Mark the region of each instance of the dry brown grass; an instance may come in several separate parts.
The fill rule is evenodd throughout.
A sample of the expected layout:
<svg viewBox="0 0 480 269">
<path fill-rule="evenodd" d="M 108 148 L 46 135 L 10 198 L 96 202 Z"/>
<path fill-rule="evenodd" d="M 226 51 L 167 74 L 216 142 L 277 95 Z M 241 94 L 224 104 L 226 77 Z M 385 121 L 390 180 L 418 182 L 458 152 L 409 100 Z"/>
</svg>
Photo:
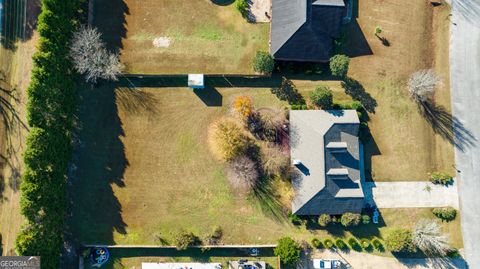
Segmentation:
<svg viewBox="0 0 480 269">
<path fill-rule="evenodd" d="M 380 181 L 397 180 L 426 180 L 429 173 L 437 170 L 451 172 L 454 161 L 454 152 L 451 143 L 435 132 L 432 127 L 420 113 L 415 103 L 409 98 L 406 86 L 406 81 L 411 73 L 420 69 L 434 68 L 444 82 L 437 90 L 435 100 L 436 104 L 450 111 L 448 56 L 449 32 L 449 22 L 446 18 L 449 12 L 449 6 L 432 7 L 428 1 L 417 1 L 367 0 L 359 1 L 360 11 L 358 19 L 358 27 L 363 33 L 372 53 L 352 58 L 348 75 L 358 80 L 377 102 L 375 113 L 370 114 L 371 119 L 369 125 L 374 139 L 373 143 L 366 145 L 366 154 L 371 156 L 371 162 L 367 159 L 367 167 L 371 165 L 373 178 Z M 357 33 L 347 44 L 354 53 L 367 51 L 364 43 L 358 42 L 358 30 L 353 24 L 348 33 Z M 384 46 L 373 33 L 377 25 L 383 28 L 382 36 L 388 39 L 390 46 Z"/>
</svg>

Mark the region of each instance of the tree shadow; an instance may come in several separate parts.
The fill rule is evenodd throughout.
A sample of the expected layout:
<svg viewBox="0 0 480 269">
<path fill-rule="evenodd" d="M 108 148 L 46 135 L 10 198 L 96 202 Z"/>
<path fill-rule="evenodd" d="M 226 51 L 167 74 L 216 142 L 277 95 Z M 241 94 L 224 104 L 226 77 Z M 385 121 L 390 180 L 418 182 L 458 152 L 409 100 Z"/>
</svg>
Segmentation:
<svg viewBox="0 0 480 269">
<path fill-rule="evenodd" d="M 20 153 L 23 149 L 22 143 L 18 142 L 18 138 L 22 136 L 22 131 L 28 131 L 28 127 L 16 109 L 20 102 L 20 98 L 17 91 L 4 81 L 0 81 L 0 119 L 2 123 L 2 131 L 5 138 L 3 144 L 0 156 L 3 166 L 2 168 L 7 167 L 10 172 L 8 178 L 8 186 L 16 193 L 19 189 L 21 178 L 20 172 L 21 170 L 20 166 L 22 161 L 19 157 Z"/>
<path fill-rule="evenodd" d="M 0 42 L 5 49 L 16 51 L 16 42 L 29 40 L 32 36 L 37 24 L 37 18 L 41 8 L 41 4 L 40 0 L 5 0 L 2 2 L 1 15 L 1 20 L 0 25 L 2 26 L 0 30 Z"/>
<path fill-rule="evenodd" d="M 158 113 L 158 101 L 154 94 L 135 88 L 122 88 L 116 88 L 116 98 L 118 105 L 122 107 L 126 112 L 133 114 L 140 114 L 144 112 L 153 115 Z"/>
<path fill-rule="evenodd" d="M 264 214 L 270 217 L 274 220 L 281 223 L 288 222 L 288 219 L 283 206 L 280 201 L 278 197 L 275 195 L 276 191 L 271 179 L 267 177 L 262 177 L 259 181 L 255 187 L 251 195 L 255 202 L 257 202 L 260 208 Z"/>
<path fill-rule="evenodd" d="M 367 92 L 365 90 L 363 86 L 360 82 L 352 78 L 346 77 L 341 83 L 342 86 L 347 94 L 349 95 L 355 100 L 359 101 L 365 109 L 367 111 L 370 113 L 375 113 L 375 108 L 377 107 L 377 103 L 375 99 Z"/>
<path fill-rule="evenodd" d="M 100 33 L 102 33 L 102 37 L 110 51 L 120 51 L 123 47 L 122 39 L 126 37 L 126 20 L 125 16 L 130 14 L 129 9 L 124 0 L 98 0 L 93 2 L 93 25 L 97 27 Z"/>
<path fill-rule="evenodd" d="M 87 243 L 115 244 L 113 236 L 114 232 L 125 234 L 127 225 L 122 219 L 122 206 L 114 192 L 113 185 L 120 187 L 125 187 L 123 176 L 128 163 L 126 159 L 124 146 L 120 138 L 124 135 L 121 121 L 118 115 L 117 100 L 114 84 L 104 84 L 101 88 L 91 88 L 84 84 L 79 84 L 84 87 L 79 91 L 82 100 L 78 114 L 79 122 L 75 134 L 74 149 L 68 175 L 69 211 L 67 218 L 65 237 L 68 244 L 73 249 L 78 249 L 80 244 Z M 67 259 L 63 260 L 67 268 L 72 268 L 78 259 Z"/>
<path fill-rule="evenodd" d="M 427 101 L 428 102 L 420 102 L 418 105 L 419 110 L 424 117 L 431 126 L 435 133 L 439 134 L 441 136 L 457 148 L 462 151 L 469 147 L 473 146 L 477 140 L 473 134 L 466 128 L 460 120 L 455 117 L 442 106 L 438 106 L 432 103 Z"/>
</svg>

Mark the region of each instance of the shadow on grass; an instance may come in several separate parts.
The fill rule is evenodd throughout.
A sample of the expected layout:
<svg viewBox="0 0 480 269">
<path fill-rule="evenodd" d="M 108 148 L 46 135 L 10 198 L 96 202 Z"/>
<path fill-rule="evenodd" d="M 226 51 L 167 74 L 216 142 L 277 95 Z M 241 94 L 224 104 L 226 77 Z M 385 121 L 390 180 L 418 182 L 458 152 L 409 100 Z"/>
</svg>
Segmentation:
<svg viewBox="0 0 480 269">
<path fill-rule="evenodd" d="M 213 3 L 220 6 L 227 6 L 232 4 L 236 1 L 234 0 L 212 0 L 212 4 Z"/>
<path fill-rule="evenodd" d="M 80 244 L 86 243 L 115 244 L 113 233 L 126 234 L 127 226 L 122 217 L 122 206 L 114 192 L 114 185 L 121 188 L 125 187 L 123 176 L 128 163 L 126 159 L 124 146 L 120 138 L 124 135 L 121 121 L 118 115 L 117 98 L 113 84 L 106 84 L 99 88 L 86 89 L 90 87 L 83 84 L 83 89 L 79 91 L 82 100 L 78 114 L 78 128 L 69 174 L 69 182 L 68 187 L 70 202 L 65 237 L 70 249 L 78 249 Z M 66 268 L 75 268 L 75 255 L 64 255 L 63 262 Z"/>
<path fill-rule="evenodd" d="M 351 96 L 354 100 L 361 102 L 361 103 L 367 112 L 371 113 L 375 113 L 375 109 L 377 106 L 377 101 L 367 92 L 365 90 L 362 84 L 358 81 L 352 78 L 346 77 L 341 83 L 342 86 L 347 94 Z"/>
<path fill-rule="evenodd" d="M 156 97 L 151 93 L 136 89 L 137 88 L 117 88 L 116 91 L 116 98 L 118 105 L 122 107 L 126 112 L 134 114 L 138 114 L 144 112 L 152 114 L 156 114 L 158 111 L 157 104 L 158 106 L 158 101 Z"/>
<path fill-rule="evenodd" d="M 40 0 L 4 0 L 2 3 L 2 11 L 1 22 L 2 28 L 0 32 L 0 37 L 1 45 L 6 49 L 14 51 L 16 50 L 16 41 L 27 41 L 32 37 L 37 25 L 37 18 L 41 8 Z"/>
<path fill-rule="evenodd" d="M 22 131 L 28 131 L 28 127 L 27 125 L 18 113 L 17 106 L 20 102 L 20 99 L 16 90 L 7 83 L 3 81 L 0 81 L 0 119 L 2 123 L 2 131 L 5 138 L 2 150 L 0 157 L 2 168 L 7 167 L 10 171 L 10 176 L 6 180 L 3 177 L 0 186 L 0 201 L 5 186 L 5 182 L 8 181 L 8 185 L 13 191 L 17 192 L 19 188 L 21 176 L 20 171 L 20 166 L 22 161 L 19 157 L 21 156 L 20 152 L 24 149 L 17 139 L 22 136 Z"/>
<path fill-rule="evenodd" d="M 463 151 L 467 148 L 473 146 L 477 140 L 474 136 L 469 130 L 464 127 L 462 123 L 442 106 L 438 106 L 429 102 L 421 102 L 418 107 L 421 113 L 427 121 L 432 127 L 435 133 L 439 134 L 441 136 L 460 150 Z"/>
<path fill-rule="evenodd" d="M 252 198 L 258 205 L 264 214 L 269 217 L 279 222 L 288 222 L 287 216 L 281 203 L 276 195 L 275 196 L 276 191 L 272 183 L 272 180 L 268 178 L 262 178 L 254 189 L 253 191 Z"/>
<path fill-rule="evenodd" d="M 122 39 L 126 37 L 126 15 L 129 15 L 129 9 L 124 0 L 98 0 L 93 2 L 94 4 L 93 25 L 97 27 L 107 45 L 107 48 L 112 51 L 118 51 L 123 48 Z"/>
</svg>

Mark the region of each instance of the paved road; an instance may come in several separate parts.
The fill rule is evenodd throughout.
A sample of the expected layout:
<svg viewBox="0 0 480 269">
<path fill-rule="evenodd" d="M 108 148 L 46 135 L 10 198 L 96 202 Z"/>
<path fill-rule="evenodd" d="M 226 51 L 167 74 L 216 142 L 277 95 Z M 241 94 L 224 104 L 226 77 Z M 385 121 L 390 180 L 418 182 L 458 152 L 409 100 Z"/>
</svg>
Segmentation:
<svg viewBox="0 0 480 269">
<path fill-rule="evenodd" d="M 459 208 L 459 201 L 456 180 L 453 185 L 447 186 L 433 184 L 429 182 L 364 182 L 363 188 L 368 203 L 373 204 L 380 208 L 413 208 L 424 207 L 428 208 L 435 207 L 442 207 L 451 206 L 455 208 Z"/>
<path fill-rule="evenodd" d="M 456 138 L 456 143 L 462 145 L 456 148 L 456 165 L 458 170 L 460 206 L 462 215 L 462 228 L 466 258 L 470 269 L 480 268 L 480 0 L 453 0 L 452 23 L 452 31 L 450 51 L 452 102 L 453 108 L 453 116 L 458 120 Z M 469 136 L 474 143 L 465 142 Z"/>
</svg>

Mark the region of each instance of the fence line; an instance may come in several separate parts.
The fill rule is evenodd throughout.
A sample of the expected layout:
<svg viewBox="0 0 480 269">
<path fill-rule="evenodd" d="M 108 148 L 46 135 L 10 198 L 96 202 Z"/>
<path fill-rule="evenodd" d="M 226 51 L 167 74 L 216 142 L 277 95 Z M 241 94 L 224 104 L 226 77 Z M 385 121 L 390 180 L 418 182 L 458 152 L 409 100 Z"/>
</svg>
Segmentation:
<svg viewBox="0 0 480 269">
<path fill-rule="evenodd" d="M 176 246 L 169 246 L 147 245 L 112 245 L 90 244 L 84 244 L 83 247 L 88 248 L 97 247 L 101 247 L 113 249 L 176 249 Z M 207 245 L 191 246 L 188 248 L 195 249 L 200 249 L 204 248 L 215 249 L 231 249 L 262 248 L 275 248 L 277 244 L 267 244 L 263 245 Z"/>
</svg>

